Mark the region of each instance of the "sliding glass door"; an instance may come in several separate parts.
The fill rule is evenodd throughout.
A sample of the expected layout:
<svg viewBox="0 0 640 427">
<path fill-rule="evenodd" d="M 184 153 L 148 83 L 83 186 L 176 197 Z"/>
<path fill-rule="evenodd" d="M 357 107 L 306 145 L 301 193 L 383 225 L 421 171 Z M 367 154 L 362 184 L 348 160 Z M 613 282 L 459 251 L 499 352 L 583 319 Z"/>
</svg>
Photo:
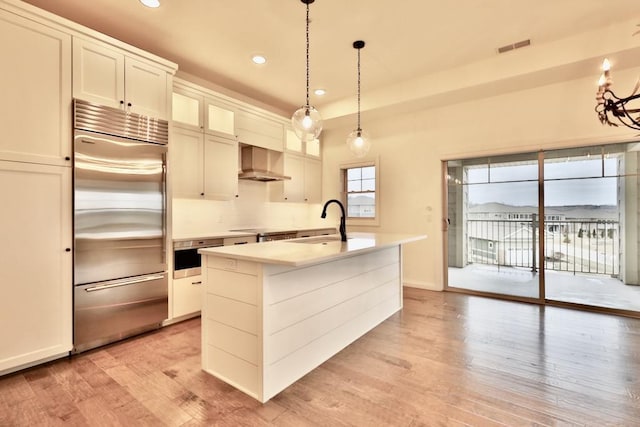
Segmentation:
<svg viewBox="0 0 640 427">
<path fill-rule="evenodd" d="M 545 251 L 545 296 L 547 300 L 624 310 L 640 311 L 640 288 L 638 280 L 638 200 L 638 144 L 621 144 L 599 147 L 559 150 L 544 153 L 544 208 L 546 221 L 544 245 Z"/>
<path fill-rule="evenodd" d="M 602 146 L 576 148 L 515 155 L 448 161 L 446 165 L 447 216 L 448 228 L 446 232 L 447 252 L 446 287 L 451 290 L 506 296 L 511 298 L 572 304 L 640 313 L 640 142 Z"/>
<path fill-rule="evenodd" d="M 447 163 L 448 225 L 448 287 L 528 298 L 539 298 L 538 249 L 539 236 L 538 227 L 538 159 L 536 153 L 531 154 L 453 161 Z"/>
</svg>

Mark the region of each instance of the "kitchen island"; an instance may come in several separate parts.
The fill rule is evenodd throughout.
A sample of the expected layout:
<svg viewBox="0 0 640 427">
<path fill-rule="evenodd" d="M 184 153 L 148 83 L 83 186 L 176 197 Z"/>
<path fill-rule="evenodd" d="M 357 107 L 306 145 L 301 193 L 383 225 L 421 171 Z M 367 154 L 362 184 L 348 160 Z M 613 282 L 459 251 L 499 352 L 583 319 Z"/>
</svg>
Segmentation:
<svg viewBox="0 0 640 427">
<path fill-rule="evenodd" d="M 260 401 L 265 402 L 402 308 L 402 244 L 426 238 L 422 235 L 364 233 L 351 233 L 347 242 L 340 242 L 340 235 L 324 236 L 199 250 L 203 259 L 202 366 L 204 370 Z"/>
</svg>

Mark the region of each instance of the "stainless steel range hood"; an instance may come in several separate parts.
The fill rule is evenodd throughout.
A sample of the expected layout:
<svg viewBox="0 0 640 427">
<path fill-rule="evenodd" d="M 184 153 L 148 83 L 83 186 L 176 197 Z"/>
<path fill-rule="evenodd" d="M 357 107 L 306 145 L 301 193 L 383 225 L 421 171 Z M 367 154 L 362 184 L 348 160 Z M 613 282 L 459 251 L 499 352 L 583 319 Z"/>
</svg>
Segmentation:
<svg viewBox="0 0 640 427">
<path fill-rule="evenodd" d="M 291 177 L 282 175 L 271 170 L 269 158 L 270 150 L 260 147 L 247 145 L 241 148 L 241 171 L 238 176 L 239 179 L 251 180 L 264 182 L 290 180 Z"/>
</svg>

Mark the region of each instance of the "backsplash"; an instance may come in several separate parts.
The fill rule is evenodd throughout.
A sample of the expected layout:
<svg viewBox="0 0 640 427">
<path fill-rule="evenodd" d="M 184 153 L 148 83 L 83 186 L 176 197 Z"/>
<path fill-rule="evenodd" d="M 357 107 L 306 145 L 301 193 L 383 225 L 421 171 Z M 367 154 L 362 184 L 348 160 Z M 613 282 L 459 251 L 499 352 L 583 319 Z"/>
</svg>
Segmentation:
<svg viewBox="0 0 640 427">
<path fill-rule="evenodd" d="M 239 181 L 239 197 L 231 201 L 220 201 L 193 199 L 173 199 L 172 210 L 172 217 L 173 235 L 177 235 L 213 231 L 225 231 L 230 229 L 260 227 L 281 228 L 337 227 L 336 222 L 329 218 L 321 219 L 322 204 L 268 202 L 268 184 L 260 182 L 248 181 Z"/>
</svg>

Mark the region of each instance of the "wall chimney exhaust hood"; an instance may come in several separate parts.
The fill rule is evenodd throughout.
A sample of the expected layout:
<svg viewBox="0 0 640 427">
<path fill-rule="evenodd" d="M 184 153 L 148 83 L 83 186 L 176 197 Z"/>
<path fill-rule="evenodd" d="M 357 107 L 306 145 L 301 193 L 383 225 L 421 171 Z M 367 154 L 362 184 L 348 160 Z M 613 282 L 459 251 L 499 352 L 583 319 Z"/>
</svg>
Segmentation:
<svg viewBox="0 0 640 427">
<path fill-rule="evenodd" d="M 264 182 L 290 180 L 291 177 L 272 171 L 270 168 L 269 156 L 270 150 L 255 146 L 246 145 L 241 147 L 241 167 L 242 171 L 238 174 L 238 179 L 252 180 Z"/>
</svg>

